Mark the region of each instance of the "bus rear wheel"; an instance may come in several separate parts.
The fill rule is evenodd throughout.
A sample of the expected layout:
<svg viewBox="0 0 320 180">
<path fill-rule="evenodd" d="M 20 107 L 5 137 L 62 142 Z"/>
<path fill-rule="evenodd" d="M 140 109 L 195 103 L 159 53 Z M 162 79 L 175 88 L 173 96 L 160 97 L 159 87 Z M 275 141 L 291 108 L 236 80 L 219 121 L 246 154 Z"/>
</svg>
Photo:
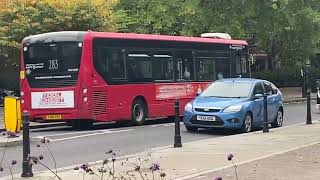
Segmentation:
<svg viewBox="0 0 320 180">
<path fill-rule="evenodd" d="M 144 124 L 146 116 L 146 106 L 144 102 L 140 99 L 136 99 L 133 104 L 132 107 L 132 123 L 135 125 L 140 125 Z"/>
<path fill-rule="evenodd" d="M 89 120 L 73 120 L 72 122 L 71 120 L 71 125 L 73 129 L 80 130 L 82 130 L 91 129 L 93 124 L 93 121 Z"/>
</svg>

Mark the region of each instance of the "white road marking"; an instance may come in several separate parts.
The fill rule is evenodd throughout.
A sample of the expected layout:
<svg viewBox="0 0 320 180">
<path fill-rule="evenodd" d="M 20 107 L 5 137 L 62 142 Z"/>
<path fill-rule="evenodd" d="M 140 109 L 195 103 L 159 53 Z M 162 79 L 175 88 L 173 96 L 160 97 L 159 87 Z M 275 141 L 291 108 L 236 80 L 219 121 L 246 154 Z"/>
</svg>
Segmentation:
<svg viewBox="0 0 320 180">
<path fill-rule="evenodd" d="M 95 133 L 82 135 L 69 137 L 64 138 L 56 139 L 51 140 L 51 142 L 54 142 L 67 140 L 79 138 L 92 136 L 106 134 L 118 133 L 123 132 L 127 132 L 135 130 L 133 129 L 126 129 L 124 130 L 113 131 L 107 130 L 102 131 L 104 132 L 99 132 Z"/>
<path fill-rule="evenodd" d="M 64 133 L 56 134 L 44 135 L 40 137 L 46 137 L 61 136 L 69 135 L 82 134 L 96 132 L 103 132 L 107 130 L 98 130 L 96 131 L 82 131 L 76 132 Z"/>
<path fill-rule="evenodd" d="M 197 177 L 197 179 L 200 179 L 208 177 L 206 176 L 201 176 Z"/>
</svg>

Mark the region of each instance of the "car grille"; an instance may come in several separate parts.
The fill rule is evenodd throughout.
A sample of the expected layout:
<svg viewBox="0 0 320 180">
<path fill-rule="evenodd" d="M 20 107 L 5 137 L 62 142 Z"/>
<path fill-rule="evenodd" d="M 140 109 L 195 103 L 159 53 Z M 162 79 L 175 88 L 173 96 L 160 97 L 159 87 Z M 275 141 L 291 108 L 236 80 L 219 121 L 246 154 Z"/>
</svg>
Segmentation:
<svg viewBox="0 0 320 180">
<path fill-rule="evenodd" d="M 205 125 L 216 126 L 220 126 L 224 125 L 223 119 L 222 121 L 217 115 L 216 117 L 216 121 L 201 121 L 197 120 L 197 116 L 195 114 L 190 120 L 190 122 L 194 124 Z"/>
<path fill-rule="evenodd" d="M 218 112 L 222 109 L 216 109 L 202 108 L 195 108 L 195 111 L 200 112 Z"/>
</svg>

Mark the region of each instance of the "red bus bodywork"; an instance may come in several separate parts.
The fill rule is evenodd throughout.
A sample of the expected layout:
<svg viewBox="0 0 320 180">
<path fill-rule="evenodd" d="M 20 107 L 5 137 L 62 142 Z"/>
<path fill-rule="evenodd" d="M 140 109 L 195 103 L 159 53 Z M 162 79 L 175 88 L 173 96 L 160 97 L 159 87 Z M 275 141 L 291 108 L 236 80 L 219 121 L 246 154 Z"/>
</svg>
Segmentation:
<svg viewBox="0 0 320 180">
<path fill-rule="evenodd" d="M 100 75 L 96 71 L 93 64 L 93 38 L 100 38 L 144 40 L 187 42 L 205 43 L 230 44 L 242 45 L 247 46 L 247 42 L 240 40 L 218 39 L 205 38 L 155 35 L 121 33 L 85 32 L 83 43 L 80 67 L 78 76 L 78 80 L 75 86 L 54 88 L 31 88 L 25 76 L 25 66 L 23 52 L 21 56 L 21 80 L 20 84 L 21 90 L 21 109 L 30 112 L 30 121 L 48 120 L 47 115 L 61 115 L 61 120 L 87 120 L 104 121 L 127 120 L 131 119 L 133 101 L 137 98 L 143 99 L 147 106 L 147 117 L 152 118 L 174 116 L 174 102 L 177 97 L 180 101 L 180 114 L 183 113 L 185 104 L 193 99 L 199 90 L 204 90 L 210 82 L 184 82 L 162 83 L 150 82 L 152 83 L 113 85 L 108 85 Z M 31 109 L 31 92 L 51 92 L 54 91 L 74 91 L 74 108 L 69 108 Z M 88 89 L 86 93 L 83 92 L 84 89 Z M 87 101 L 83 101 L 86 96 Z"/>
</svg>

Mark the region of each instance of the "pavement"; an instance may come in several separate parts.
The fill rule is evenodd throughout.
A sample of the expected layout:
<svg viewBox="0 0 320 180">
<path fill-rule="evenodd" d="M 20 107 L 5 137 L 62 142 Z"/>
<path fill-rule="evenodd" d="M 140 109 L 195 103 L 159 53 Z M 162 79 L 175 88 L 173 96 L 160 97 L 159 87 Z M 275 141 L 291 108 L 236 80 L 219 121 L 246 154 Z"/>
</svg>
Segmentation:
<svg viewBox="0 0 320 180">
<path fill-rule="evenodd" d="M 282 180 L 303 179 L 314 180 L 319 179 L 320 175 L 320 159 L 318 155 L 320 147 L 320 121 L 313 121 L 313 125 L 298 124 L 280 128 L 270 129 L 270 133 L 264 133 L 260 131 L 250 133 L 227 136 L 186 143 L 180 148 L 174 148 L 171 146 L 151 149 L 148 151 L 123 157 L 115 157 L 115 176 L 119 178 L 123 175 L 126 180 L 133 176 L 137 179 L 141 179 L 140 174 L 147 180 L 146 176 L 152 179 L 152 175 L 159 176 L 163 171 L 166 175 L 164 179 L 186 180 L 184 179 L 214 179 L 214 177 L 220 176 L 224 179 L 236 179 L 233 166 L 236 165 L 239 179 L 275 179 Z M 83 179 L 99 179 L 98 168 L 102 167 L 101 161 L 93 163 L 90 167 L 96 175 L 89 175 L 80 170 L 76 171 L 74 169 L 77 165 L 67 167 L 58 169 L 58 176 L 62 179 L 72 180 Z M 54 179 L 54 175 L 49 171 L 42 171 L 44 172 L 35 173 L 33 179 L 41 180 Z M 153 175 L 149 168 L 154 162 L 160 165 L 160 173 L 156 171 Z M 228 162 L 227 157 L 231 153 L 234 155 L 233 160 Z M 20 174 L 16 174 L 14 179 L 21 179 Z M 112 169 L 112 160 L 107 166 Z M 2 178 L 11 180 L 11 176 Z"/>
</svg>

